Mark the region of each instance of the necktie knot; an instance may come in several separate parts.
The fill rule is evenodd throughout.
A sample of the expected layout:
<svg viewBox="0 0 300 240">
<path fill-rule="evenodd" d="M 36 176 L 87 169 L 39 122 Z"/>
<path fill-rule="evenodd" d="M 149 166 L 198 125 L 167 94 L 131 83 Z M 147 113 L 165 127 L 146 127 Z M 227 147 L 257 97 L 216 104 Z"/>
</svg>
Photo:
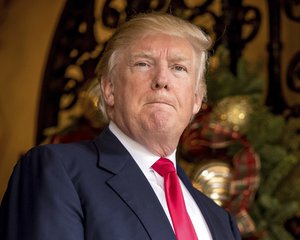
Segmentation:
<svg viewBox="0 0 300 240">
<path fill-rule="evenodd" d="M 155 162 L 152 166 L 152 167 L 156 172 L 162 176 L 164 176 L 168 174 L 169 173 L 174 172 L 176 171 L 173 163 L 168 159 L 164 158 L 161 158 Z"/>
</svg>

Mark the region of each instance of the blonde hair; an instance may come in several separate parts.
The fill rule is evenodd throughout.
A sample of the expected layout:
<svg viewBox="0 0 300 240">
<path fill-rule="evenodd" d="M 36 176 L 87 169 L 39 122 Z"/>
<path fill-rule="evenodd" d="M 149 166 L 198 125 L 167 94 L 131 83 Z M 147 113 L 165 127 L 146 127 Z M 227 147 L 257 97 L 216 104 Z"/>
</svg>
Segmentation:
<svg viewBox="0 0 300 240">
<path fill-rule="evenodd" d="M 187 21 L 166 13 L 148 13 L 146 14 L 139 14 L 134 17 L 120 26 L 116 31 L 108 42 L 96 69 L 99 82 L 101 84 L 102 79 L 111 75 L 114 68 L 117 64 L 117 60 L 120 52 L 126 48 L 136 40 L 145 36 L 155 34 L 163 34 L 180 37 L 188 40 L 194 49 L 196 57 L 196 68 L 197 73 L 196 86 L 196 93 L 201 93 L 205 99 L 206 95 L 206 89 L 205 76 L 208 54 L 208 50 L 211 44 L 210 38 L 197 26 Z M 102 91 L 100 92 L 99 107 L 103 114 L 107 119 L 106 110 L 106 105 L 104 100 Z"/>
</svg>

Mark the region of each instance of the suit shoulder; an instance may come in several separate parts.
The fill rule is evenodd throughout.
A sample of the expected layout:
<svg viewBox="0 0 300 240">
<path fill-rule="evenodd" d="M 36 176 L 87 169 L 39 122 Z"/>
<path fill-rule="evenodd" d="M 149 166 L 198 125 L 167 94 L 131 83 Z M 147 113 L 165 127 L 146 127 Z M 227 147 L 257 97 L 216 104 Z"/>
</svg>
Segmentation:
<svg viewBox="0 0 300 240">
<path fill-rule="evenodd" d="M 83 166 L 89 161 L 96 161 L 98 154 L 97 149 L 93 141 L 83 141 L 81 142 L 72 143 L 56 144 L 49 144 L 36 146 L 31 149 L 24 155 L 20 161 L 23 164 L 46 166 L 52 165 L 61 164 L 67 167 L 71 165 L 76 165 Z"/>
<path fill-rule="evenodd" d="M 57 157 L 61 157 L 61 156 L 67 159 L 71 157 L 81 157 L 82 155 L 86 156 L 87 155 L 94 155 L 97 151 L 93 142 L 94 141 L 83 141 L 79 142 L 70 143 L 56 144 L 49 144 L 41 145 L 34 147 L 27 152 L 26 155 L 30 157 L 41 156 L 48 158 Z"/>
</svg>

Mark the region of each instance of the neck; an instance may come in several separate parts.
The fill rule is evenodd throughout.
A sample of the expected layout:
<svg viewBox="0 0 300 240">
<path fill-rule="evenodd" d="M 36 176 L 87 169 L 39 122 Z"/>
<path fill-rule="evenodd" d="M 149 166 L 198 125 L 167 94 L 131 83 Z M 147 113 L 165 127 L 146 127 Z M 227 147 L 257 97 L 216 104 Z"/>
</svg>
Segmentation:
<svg viewBox="0 0 300 240">
<path fill-rule="evenodd" d="M 177 137 L 172 135 L 166 134 L 155 133 L 151 132 L 152 133 L 144 133 L 138 136 L 129 136 L 133 139 L 147 148 L 149 151 L 158 156 L 164 157 L 168 156 L 173 153 L 176 149 L 179 141 L 180 136 Z"/>
<path fill-rule="evenodd" d="M 122 135 L 126 138 L 128 138 L 136 142 L 148 150 L 148 151 L 157 156 L 164 157 L 171 155 L 176 149 L 179 141 L 180 135 L 176 136 L 174 134 L 174 130 L 172 136 L 170 136 L 170 133 L 165 133 L 161 131 L 143 131 L 139 132 L 127 131 L 128 129 L 125 128 L 123 129 L 114 122 L 113 121 L 109 124 L 112 131 L 116 134 L 121 136 Z"/>
</svg>

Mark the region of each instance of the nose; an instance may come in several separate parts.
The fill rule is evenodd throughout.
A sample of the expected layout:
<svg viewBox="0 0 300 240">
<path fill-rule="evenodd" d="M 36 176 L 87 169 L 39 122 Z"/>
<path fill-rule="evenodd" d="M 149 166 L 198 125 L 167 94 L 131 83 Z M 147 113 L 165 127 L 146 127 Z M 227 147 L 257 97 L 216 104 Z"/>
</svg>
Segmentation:
<svg viewBox="0 0 300 240">
<path fill-rule="evenodd" d="M 165 89 L 169 89 L 168 69 L 168 67 L 162 66 L 158 66 L 153 77 L 152 84 L 151 86 L 153 90 Z"/>
</svg>

